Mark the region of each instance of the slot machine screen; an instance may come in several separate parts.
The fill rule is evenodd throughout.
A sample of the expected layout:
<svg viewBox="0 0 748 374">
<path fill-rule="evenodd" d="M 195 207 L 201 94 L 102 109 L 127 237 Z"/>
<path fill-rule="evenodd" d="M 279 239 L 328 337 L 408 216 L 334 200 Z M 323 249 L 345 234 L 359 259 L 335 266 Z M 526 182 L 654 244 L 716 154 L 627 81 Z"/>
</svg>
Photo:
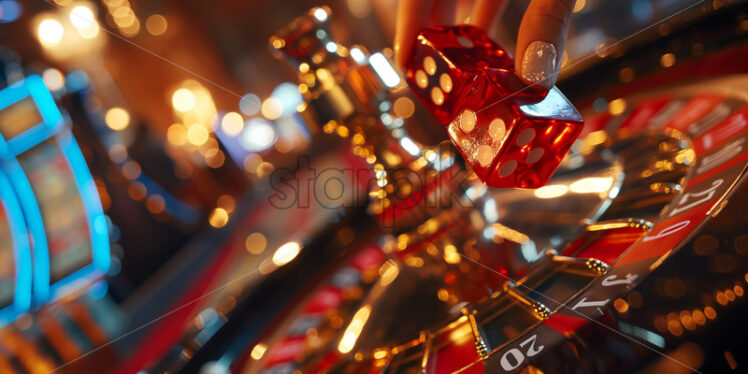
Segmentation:
<svg viewBox="0 0 748 374">
<path fill-rule="evenodd" d="M 4 206 L 0 201 L 0 310 L 13 304 L 15 292 L 15 284 L 16 280 L 14 254 L 14 244 L 12 240 L 8 218 Z"/>
<path fill-rule="evenodd" d="M 0 111 L 0 134 L 6 139 L 11 139 L 42 122 L 43 120 L 40 114 L 36 108 L 36 104 L 31 97 L 26 97 Z"/>
<path fill-rule="evenodd" d="M 55 139 L 51 138 L 18 156 L 17 160 L 25 172 L 39 205 L 47 236 L 50 261 L 50 282 L 54 283 L 60 280 L 92 262 L 92 250 L 90 240 L 90 235 L 83 203 L 71 170 Z"/>
</svg>

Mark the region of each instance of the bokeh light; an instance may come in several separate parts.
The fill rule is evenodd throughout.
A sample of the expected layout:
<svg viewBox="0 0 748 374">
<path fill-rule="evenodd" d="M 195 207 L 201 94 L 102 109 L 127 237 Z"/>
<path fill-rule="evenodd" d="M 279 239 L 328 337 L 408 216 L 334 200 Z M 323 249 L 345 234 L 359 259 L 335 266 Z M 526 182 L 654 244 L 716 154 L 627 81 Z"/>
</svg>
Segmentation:
<svg viewBox="0 0 748 374">
<path fill-rule="evenodd" d="M 187 140 L 192 144 L 198 146 L 205 144 L 208 140 L 209 134 L 208 130 L 203 126 L 199 124 L 196 124 L 189 127 L 187 131 Z"/>
<path fill-rule="evenodd" d="M 73 26 L 78 29 L 84 29 L 92 26 L 96 22 L 92 10 L 88 7 L 84 5 L 78 5 L 73 8 L 70 12 L 70 21 Z"/>
<path fill-rule="evenodd" d="M 270 97 L 263 101 L 261 108 L 261 112 L 264 117 L 271 120 L 274 120 L 280 117 L 283 113 L 283 106 L 282 102 L 278 99 L 274 97 Z"/>
<path fill-rule="evenodd" d="M 38 36 L 41 42 L 46 45 L 53 45 L 58 43 L 61 41 L 64 34 L 64 29 L 62 25 L 59 21 L 52 19 L 45 19 L 39 24 L 38 31 Z"/>
<path fill-rule="evenodd" d="M 272 146 L 276 139 L 276 131 L 269 121 L 259 118 L 254 118 L 247 121 L 240 140 L 242 147 L 251 152 L 257 152 L 262 151 Z"/>
<path fill-rule="evenodd" d="M 170 143 L 174 145 L 179 146 L 183 145 L 187 143 L 187 129 L 184 125 L 177 123 L 178 124 L 173 124 L 168 128 L 167 133 L 167 139 Z"/>
<path fill-rule="evenodd" d="M 272 257 L 273 263 L 277 266 L 282 266 L 292 261 L 299 253 L 301 248 L 298 242 L 288 242 L 279 247 L 275 252 Z"/>
<path fill-rule="evenodd" d="M 8 23 L 12 22 L 16 20 L 20 17 L 21 13 L 21 8 L 17 1 L 13 0 L 4 0 L 0 2 L 0 23 Z"/>
<path fill-rule="evenodd" d="M 185 88 L 180 88 L 175 91 L 172 96 L 172 104 L 175 110 L 182 112 L 187 112 L 195 106 L 195 96 L 193 92 Z"/>
<path fill-rule="evenodd" d="M 608 110 L 611 115 L 615 116 L 620 115 L 624 113 L 626 109 L 626 101 L 621 98 L 617 98 L 619 99 L 612 100 L 608 105 Z"/>
<path fill-rule="evenodd" d="M 239 104 L 240 111 L 244 114 L 250 116 L 257 114 L 260 110 L 261 105 L 261 101 L 258 96 L 254 94 L 248 93 L 241 97 Z"/>
<path fill-rule="evenodd" d="M 272 92 L 271 97 L 277 100 L 281 105 L 282 111 L 281 115 L 287 115 L 296 112 L 296 108 L 303 102 L 301 94 L 297 85 L 289 82 L 284 82 L 277 86 Z M 273 118 L 267 117 L 270 119 L 275 119 Z"/>
<path fill-rule="evenodd" d="M 146 21 L 146 29 L 151 35 L 158 36 L 162 35 L 166 32 L 168 27 L 168 23 L 165 17 L 159 14 L 155 14 L 148 17 Z"/>
<path fill-rule="evenodd" d="M 262 233 L 256 232 L 247 236 L 245 243 L 245 247 L 248 252 L 252 254 L 261 254 L 266 249 L 267 243 L 267 239 Z"/>
<path fill-rule="evenodd" d="M 408 118 L 412 116 L 415 110 L 415 106 L 413 102 L 410 98 L 405 97 L 401 97 L 394 101 L 393 109 L 396 115 L 402 118 Z"/>
<path fill-rule="evenodd" d="M 230 112 L 225 114 L 221 121 L 221 127 L 226 134 L 232 136 L 236 136 L 240 134 L 244 128 L 244 120 L 240 114 L 235 112 Z"/>
<path fill-rule="evenodd" d="M 214 227 L 218 228 L 223 227 L 228 223 L 229 217 L 228 213 L 225 209 L 221 208 L 216 208 L 209 214 L 209 224 Z"/>
<path fill-rule="evenodd" d="M 46 85 L 51 91 L 55 91 L 59 90 L 63 88 L 65 84 L 65 78 L 63 74 L 58 69 L 52 68 L 48 68 L 43 71 L 42 76 L 43 80 Z"/>
<path fill-rule="evenodd" d="M 110 129 L 117 131 L 122 130 L 128 127 L 130 120 L 130 115 L 124 108 L 115 107 L 108 110 L 105 115 L 105 122 Z"/>
</svg>

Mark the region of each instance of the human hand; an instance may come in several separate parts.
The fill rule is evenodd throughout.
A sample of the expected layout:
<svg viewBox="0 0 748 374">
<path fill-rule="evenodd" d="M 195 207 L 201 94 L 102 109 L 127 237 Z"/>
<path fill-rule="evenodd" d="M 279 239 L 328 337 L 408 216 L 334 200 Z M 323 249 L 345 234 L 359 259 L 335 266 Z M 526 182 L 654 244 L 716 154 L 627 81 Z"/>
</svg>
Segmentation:
<svg viewBox="0 0 748 374">
<path fill-rule="evenodd" d="M 528 84 L 538 84 L 550 89 L 555 83 L 559 70 L 570 19 L 575 0 L 531 0 L 520 25 L 515 56 L 515 72 Z M 431 25 L 451 25 L 458 22 L 455 17 L 458 0 L 399 0 L 394 48 L 397 63 L 404 68 L 413 50 L 419 32 Z M 490 29 L 492 23 L 503 11 L 508 0 L 476 0 L 468 23 L 486 30 Z"/>
</svg>

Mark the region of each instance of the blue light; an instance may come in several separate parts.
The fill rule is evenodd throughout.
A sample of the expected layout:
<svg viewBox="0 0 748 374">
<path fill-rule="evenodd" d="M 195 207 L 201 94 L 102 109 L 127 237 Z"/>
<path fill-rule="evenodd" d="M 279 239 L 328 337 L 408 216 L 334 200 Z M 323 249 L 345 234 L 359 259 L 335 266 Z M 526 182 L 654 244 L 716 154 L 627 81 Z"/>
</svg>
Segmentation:
<svg viewBox="0 0 748 374">
<path fill-rule="evenodd" d="M 302 97 L 297 86 L 292 83 L 286 82 L 277 86 L 273 91 L 271 95 L 279 100 L 282 104 L 284 115 L 295 113 L 298 105 L 302 103 Z"/>
<path fill-rule="evenodd" d="M 69 91 L 78 91 L 84 89 L 89 83 L 89 79 L 86 73 L 80 70 L 76 70 L 70 73 L 69 73 L 65 81 Z"/>
<path fill-rule="evenodd" d="M 261 101 L 257 95 L 249 93 L 241 97 L 239 104 L 240 111 L 247 116 L 251 116 L 256 114 L 260 111 L 261 107 Z"/>
<path fill-rule="evenodd" d="M 245 127 L 241 135 L 239 142 L 242 147 L 247 151 L 252 152 L 261 152 L 271 147 L 277 141 L 277 133 L 271 122 L 263 118 L 253 118 L 245 121 Z"/>
<path fill-rule="evenodd" d="M 26 311 L 30 307 L 32 280 L 32 268 L 30 244 L 28 239 L 27 230 L 20 205 L 5 174 L 0 169 L 0 209 L 3 209 L 8 220 L 8 224 L 10 228 L 11 238 L 14 246 L 15 274 L 16 278 L 15 283 L 15 292 L 13 304 L 0 310 L 0 327 L 7 323 L 11 322 L 20 314 Z"/>
<path fill-rule="evenodd" d="M 100 299 L 107 295 L 108 290 L 108 286 L 107 282 L 103 281 L 96 281 L 90 288 L 88 292 L 91 297 L 95 299 Z"/>
<path fill-rule="evenodd" d="M 13 0 L 4 0 L 0 2 L 0 23 L 8 23 L 12 22 L 16 20 L 20 17 L 21 13 L 21 8 L 17 1 Z"/>
<path fill-rule="evenodd" d="M 636 19 L 643 23 L 648 21 L 652 18 L 654 14 L 654 10 L 652 5 L 649 0 L 636 0 L 631 3 L 632 13 Z"/>
</svg>

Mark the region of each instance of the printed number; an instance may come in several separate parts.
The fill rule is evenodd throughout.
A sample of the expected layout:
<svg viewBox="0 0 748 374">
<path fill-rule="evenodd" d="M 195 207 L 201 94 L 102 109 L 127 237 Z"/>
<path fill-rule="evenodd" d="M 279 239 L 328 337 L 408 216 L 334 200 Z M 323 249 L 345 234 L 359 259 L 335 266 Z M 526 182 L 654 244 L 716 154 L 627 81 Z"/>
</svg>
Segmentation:
<svg viewBox="0 0 748 374">
<path fill-rule="evenodd" d="M 629 273 L 623 279 L 619 279 L 617 275 L 612 275 L 605 277 L 602 281 L 602 286 L 609 287 L 619 285 L 629 285 L 633 283 L 638 277 L 638 275 Z"/>
<path fill-rule="evenodd" d="M 610 300 L 611 299 L 607 299 L 598 301 L 587 301 L 587 297 L 584 297 L 572 307 L 572 310 L 575 311 L 579 308 L 596 307 L 601 307 L 606 305 Z"/>
<path fill-rule="evenodd" d="M 677 214 L 690 209 L 707 201 L 713 198 L 716 193 L 716 189 L 725 181 L 722 179 L 713 180 L 711 187 L 705 189 L 699 192 L 685 192 L 676 207 L 669 215 L 671 217 Z M 696 200 L 689 201 L 693 199 Z"/>
<path fill-rule="evenodd" d="M 696 168 L 696 174 L 702 174 L 712 169 L 739 154 L 743 151 L 743 147 L 742 143 L 746 140 L 743 137 L 729 143 L 713 153 L 703 158 L 701 165 Z"/>
<path fill-rule="evenodd" d="M 685 221 L 680 221 L 663 229 L 658 233 L 654 235 L 644 237 L 642 242 L 646 242 L 666 237 L 679 231 L 689 226 L 691 222 L 690 220 L 683 220 Z"/>
<path fill-rule="evenodd" d="M 501 367 L 506 371 L 510 371 L 519 367 L 525 361 L 525 356 L 519 348 L 512 348 L 503 355 L 500 361 Z M 529 345 L 526 351 L 526 357 L 533 357 L 540 353 L 543 350 L 544 346 L 538 346 L 536 349 L 535 345 L 537 338 L 537 334 L 532 336 L 520 343 L 520 348 L 524 348 Z"/>
</svg>

